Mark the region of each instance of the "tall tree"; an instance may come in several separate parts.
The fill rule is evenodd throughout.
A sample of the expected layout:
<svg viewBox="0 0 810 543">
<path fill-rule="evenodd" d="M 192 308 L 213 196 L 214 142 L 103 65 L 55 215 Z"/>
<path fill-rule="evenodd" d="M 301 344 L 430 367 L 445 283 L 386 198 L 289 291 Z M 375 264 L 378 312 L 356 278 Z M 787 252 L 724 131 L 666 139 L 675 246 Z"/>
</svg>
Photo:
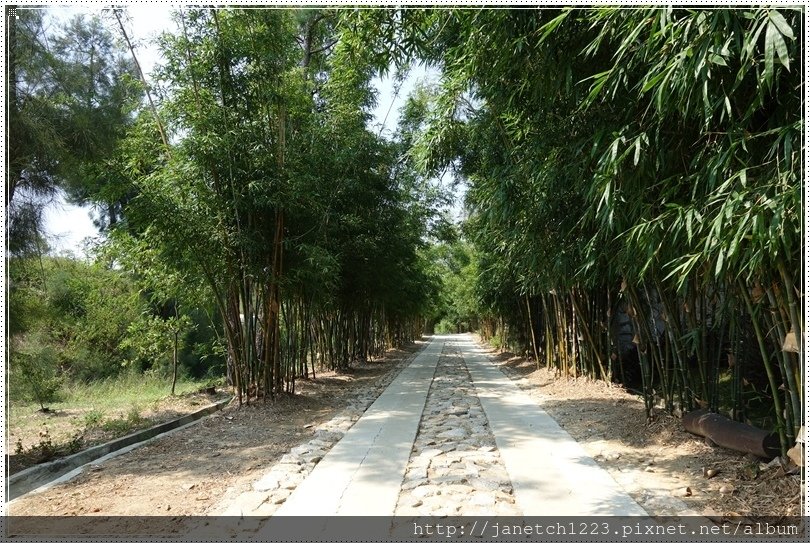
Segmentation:
<svg viewBox="0 0 810 543">
<path fill-rule="evenodd" d="M 140 91 L 131 79 L 132 65 L 124 59 L 122 49 L 99 19 L 79 16 L 59 26 L 41 9 L 17 9 L 17 17 L 7 17 L 9 42 L 7 50 L 7 74 L 9 162 L 6 177 L 6 203 L 10 250 L 14 253 L 25 251 L 39 235 L 43 204 L 62 187 L 75 201 L 114 202 L 107 192 L 105 161 L 112 157 L 116 143 L 123 137 L 140 97 Z"/>
</svg>

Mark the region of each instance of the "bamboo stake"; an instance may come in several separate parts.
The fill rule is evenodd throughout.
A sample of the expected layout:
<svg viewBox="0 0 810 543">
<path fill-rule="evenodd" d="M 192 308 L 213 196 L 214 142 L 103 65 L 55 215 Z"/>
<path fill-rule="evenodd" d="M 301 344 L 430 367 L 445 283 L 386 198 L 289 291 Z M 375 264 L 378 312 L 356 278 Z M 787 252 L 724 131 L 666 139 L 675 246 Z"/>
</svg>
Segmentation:
<svg viewBox="0 0 810 543">
<path fill-rule="evenodd" d="M 137 72 L 140 79 L 144 86 L 144 90 L 150 106 L 150 109 L 157 124 L 167 155 L 171 157 L 171 151 L 166 133 L 162 122 L 158 113 L 151 94 L 150 87 L 144 75 L 130 39 L 123 24 L 120 14 L 120 9 L 117 8 L 112 10 L 120 27 L 121 32 L 130 52 L 136 67 Z"/>
</svg>

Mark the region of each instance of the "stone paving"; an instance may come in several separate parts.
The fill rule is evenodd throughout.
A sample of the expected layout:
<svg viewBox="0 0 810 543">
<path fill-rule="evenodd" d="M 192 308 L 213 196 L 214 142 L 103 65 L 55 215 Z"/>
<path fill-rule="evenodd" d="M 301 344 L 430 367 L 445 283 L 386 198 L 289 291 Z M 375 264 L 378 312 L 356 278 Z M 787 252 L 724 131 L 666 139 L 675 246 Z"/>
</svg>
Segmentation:
<svg viewBox="0 0 810 543">
<path fill-rule="evenodd" d="M 375 383 L 362 387 L 338 415 L 314 428 L 315 432 L 313 438 L 303 444 L 293 448 L 286 454 L 258 480 L 253 483 L 252 490 L 241 494 L 235 500 L 228 499 L 213 509 L 213 513 L 225 516 L 270 516 L 280 507 L 327 453 L 357 421 L 380 394 L 412 360 L 412 356 L 401 362 L 391 371 L 381 379 Z"/>
<path fill-rule="evenodd" d="M 511 481 L 501 459 L 492 433 L 461 354 L 453 343 L 448 342 L 444 348 L 429 392 L 395 512 L 397 516 L 488 515 L 521 515 L 515 503 Z"/>
<path fill-rule="evenodd" d="M 448 341 L 443 350 L 428 395 L 395 511 L 396 516 L 489 515 L 521 515 L 516 505 L 511 482 L 496 446 L 495 440 L 458 347 Z M 224 516 L 269 516 L 275 512 L 329 451 L 345 434 L 398 372 L 393 372 L 384 381 L 361 392 L 341 414 L 316 428 L 313 440 L 292 449 L 259 479 L 253 483 L 253 488 L 220 510 Z"/>
</svg>

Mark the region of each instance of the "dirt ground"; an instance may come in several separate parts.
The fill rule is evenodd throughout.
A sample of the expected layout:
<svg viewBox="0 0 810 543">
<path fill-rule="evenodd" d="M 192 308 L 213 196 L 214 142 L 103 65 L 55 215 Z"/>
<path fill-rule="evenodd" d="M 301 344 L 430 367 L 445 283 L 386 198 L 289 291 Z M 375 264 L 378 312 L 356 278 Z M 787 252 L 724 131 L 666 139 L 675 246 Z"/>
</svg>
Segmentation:
<svg viewBox="0 0 810 543">
<path fill-rule="evenodd" d="M 9 513 L 15 516 L 78 516 L 91 515 L 116 517 L 114 533 L 137 532 L 143 516 L 159 517 L 169 531 L 183 531 L 184 517 L 211 514 L 224 495 L 238 495 L 291 448 L 311 439 L 315 426 L 335 416 L 362 387 L 373 385 L 396 369 L 425 344 L 421 342 L 407 349 L 392 352 L 383 360 L 369 363 L 346 374 L 320 374 L 316 380 L 299 381 L 296 396 L 283 396 L 275 402 L 240 408 L 230 407 L 194 425 L 90 469 L 69 482 L 19 498 L 10 504 Z M 524 359 L 491 351 L 490 356 L 525 390 L 542 400 L 544 408 L 653 514 L 670 514 L 671 501 L 656 502 L 655 495 L 675 496 L 695 512 L 715 518 L 743 515 L 780 517 L 800 514 L 803 489 L 799 474 L 786 475 L 781 467 L 769 467 L 744 455 L 711 446 L 683 430 L 679 420 L 661 412 L 647 425 L 642 400 L 611 384 L 583 379 L 562 379 Z M 714 478 L 704 478 L 705 468 L 720 471 Z M 22 518 L 16 528 L 26 534 L 30 529 Z"/>
<path fill-rule="evenodd" d="M 230 406 L 185 429 L 152 442 L 88 470 L 69 482 L 20 497 L 10 504 L 9 514 L 15 516 L 78 516 L 91 515 L 116 517 L 115 532 L 124 533 L 144 522 L 138 516 L 162 516 L 162 522 L 180 525 L 184 516 L 206 515 L 227 491 L 237 494 L 248 489 L 260 472 L 272 465 L 291 448 L 311 439 L 318 424 L 333 417 L 361 387 L 370 386 L 398 369 L 404 361 L 424 346 L 426 342 L 419 342 L 405 349 L 389 351 L 385 358 L 367 363 L 341 374 L 331 372 L 318 374 L 317 379 L 296 381 L 296 395 L 282 395 L 274 402 L 252 404 L 241 408 Z M 33 518 L 29 527 L 22 518 L 14 528 L 22 533 L 37 532 Z"/>
<path fill-rule="evenodd" d="M 137 420 L 129 419 L 127 408 L 123 407 L 105 412 L 106 419 L 124 424 L 107 427 L 100 425 L 88 427 L 84 418 L 93 409 L 51 409 L 45 412 L 38 410 L 18 416 L 17 420 L 9 424 L 6 443 L 8 474 L 14 474 L 34 465 L 71 454 L 98 444 L 105 443 L 129 433 L 175 419 L 199 410 L 213 403 L 227 399 L 230 395 L 225 389 L 217 389 L 210 393 L 202 391 L 162 398 L 137 411 Z M 48 445 L 43 447 L 43 441 Z"/>
<path fill-rule="evenodd" d="M 490 355 L 507 375 L 517 380 L 519 387 L 542 400 L 542 407 L 555 419 L 652 514 L 673 515 L 671 500 L 655 498 L 664 496 L 677 498 L 694 512 L 716 520 L 732 517 L 765 516 L 778 518 L 801 515 L 801 499 L 804 489 L 798 468 L 785 470 L 775 462 L 768 466 L 762 461 L 737 452 L 707 444 L 704 438 L 690 434 L 684 430 L 679 419 L 661 410 L 656 412 L 652 423 L 646 422 L 643 399 L 614 384 L 582 378 L 557 378 L 553 371 L 536 368 L 534 362 L 508 353 L 500 353 L 490 350 Z M 718 471 L 714 477 L 706 478 L 704 469 Z"/>
</svg>

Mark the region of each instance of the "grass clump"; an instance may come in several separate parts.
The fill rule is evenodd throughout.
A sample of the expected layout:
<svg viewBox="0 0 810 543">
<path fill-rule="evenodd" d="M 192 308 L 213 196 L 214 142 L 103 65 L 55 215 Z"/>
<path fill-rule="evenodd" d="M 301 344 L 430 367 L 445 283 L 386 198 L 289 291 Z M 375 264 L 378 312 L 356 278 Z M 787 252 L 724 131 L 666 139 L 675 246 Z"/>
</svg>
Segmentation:
<svg viewBox="0 0 810 543">
<path fill-rule="evenodd" d="M 98 427 L 102 424 L 104 417 L 103 413 L 95 409 L 85 413 L 83 420 L 84 420 L 84 426 L 87 428 L 94 428 Z"/>
<path fill-rule="evenodd" d="M 153 374 L 126 373 L 122 375 L 88 383 L 71 383 L 63 387 L 64 404 L 82 408 L 88 408 L 107 411 L 160 400 L 169 396 L 170 386 L 166 379 Z M 193 392 L 199 388 L 201 381 L 181 380 L 177 384 L 176 391 L 177 395 Z"/>
</svg>

